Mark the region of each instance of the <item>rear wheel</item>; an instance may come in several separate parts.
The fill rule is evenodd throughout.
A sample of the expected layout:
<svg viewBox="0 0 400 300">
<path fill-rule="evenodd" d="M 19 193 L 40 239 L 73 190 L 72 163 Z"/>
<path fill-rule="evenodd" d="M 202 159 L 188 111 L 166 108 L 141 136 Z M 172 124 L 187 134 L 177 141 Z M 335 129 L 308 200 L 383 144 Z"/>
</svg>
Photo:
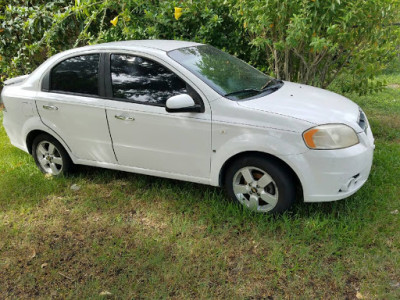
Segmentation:
<svg viewBox="0 0 400 300">
<path fill-rule="evenodd" d="M 252 157 L 243 158 L 236 161 L 227 169 L 225 180 L 225 187 L 229 196 L 235 201 L 239 203 L 245 208 L 255 212 L 264 213 L 279 213 L 289 209 L 296 199 L 296 186 L 291 172 L 283 165 L 275 161 L 266 159 L 265 157 L 251 156 Z"/>
<path fill-rule="evenodd" d="M 36 137 L 33 142 L 32 149 L 32 154 L 36 163 L 36 164 L 43 173 L 48 174 L 55 176 L 65 175 L 70 168 L 72 164 L 68 154 L 60 143 L 56 139 L 49 135 L 45 134 L 41 134 Z"/>
</svg>

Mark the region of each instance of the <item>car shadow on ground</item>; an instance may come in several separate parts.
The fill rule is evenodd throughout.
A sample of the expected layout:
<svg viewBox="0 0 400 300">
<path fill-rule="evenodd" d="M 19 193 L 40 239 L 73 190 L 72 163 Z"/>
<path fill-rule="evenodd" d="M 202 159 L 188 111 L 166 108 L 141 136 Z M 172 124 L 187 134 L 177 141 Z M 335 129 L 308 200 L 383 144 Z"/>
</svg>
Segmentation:
<svg viewBox="0 0 400 300">
<path fill-rule="evenodd" d="M 138 182 L 141 189 L 155 190 L 153 189 L 166 189 L 164 194 L 169 195 L 163 200 L 168 201 L 179 201 L 176 211 L 179 212 L 180 206 L 186 205 L 188 209 L 196 207 L 199 214 L 202 209 L 205 214 L 210 211 L 210 206 L 215 210 L 230 211 L 235 215 L 240 214 L 252 218 L 252 217 L 259 218 L 261 214 L 257 214 L 247 211 L 230 199 L 223 188 L 171 179 L 120 171 L 80 165 L 76 165 L 74 168 L 67 176 L 71 179 L 75 178 L 93 181 L 99 184 L 103 183 L 108 184 L 118 181 L 122 181 L 129 182 L 134 181 Z M 283 217 L 296 218 L 302 217 L 307 218 L 314 215 L 325 216 L 330 216 L 335 215 L 343 217 L 350 215 L 357 207 L 355 195 L 348 198 L 336 201 L 320 203 L 305 203 L 302 199 L 298 199 L 289 211 L 282 214 L 268 215 L 268 218 L 279 219 Z"/>
</svg>

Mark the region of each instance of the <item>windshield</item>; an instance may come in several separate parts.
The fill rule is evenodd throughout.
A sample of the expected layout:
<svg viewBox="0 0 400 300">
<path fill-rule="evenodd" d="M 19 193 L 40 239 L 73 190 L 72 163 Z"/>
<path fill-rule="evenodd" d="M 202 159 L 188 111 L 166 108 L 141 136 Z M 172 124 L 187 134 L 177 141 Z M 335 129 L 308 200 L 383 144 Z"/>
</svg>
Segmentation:
<svg viewBox="0 0 400 300">
<path fill-rule="evenodd" d="M 237 100 L 251 97 L 265 92 L 266 83 L 275 80 L 261 72 L 239 59 L 213 47 L 208 45 L 198 46 L 183 48 L 168 52 L 169 56 L 204 81 L 218 93 L 231 99 Z"/>
</svg>

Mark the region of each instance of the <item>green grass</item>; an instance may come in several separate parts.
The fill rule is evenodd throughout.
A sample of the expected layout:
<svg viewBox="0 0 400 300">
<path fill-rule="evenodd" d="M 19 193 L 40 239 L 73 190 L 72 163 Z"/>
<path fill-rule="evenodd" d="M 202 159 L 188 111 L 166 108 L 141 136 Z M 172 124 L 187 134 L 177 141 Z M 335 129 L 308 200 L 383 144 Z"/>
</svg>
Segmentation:
<svg viewBox="0 0 400 300">
<path fill-rule="evenodd" d="M 376 138 L 376 150 L 370 179 L 360 191 L 348 199 L 332 203 L 312 204 L 298 203 L 290 213 L 275 217 L 251 214 L 228 202 L 220 189 L 206 186 L 101 169 L 82 167 L 68 177 L 59 179 L 47 178 L 39 172 L 30 156 L 11 146 L 3 128 L 0 129 L 0 298 L 105 298 L 245 298 L 249 299 L 312 298 L 342 298 L 355 299 L 357 291 L 367 299 L 398 299 L 400 295 L 400 214 L 390 214 L 396 209 L 400 210 L 400 90 L 395 84 L 400 82 L 400 74 L 383 74 L 390 86 L 378 94 L 364 96 L 346 95 L 361 105 L 367 114 Z M 70 189 L 71 184 L 77 184 L 82 188 L 76 192 Z M 104 291 L 111 292 L 110 296 L 99 296 Z"/>
</svg>

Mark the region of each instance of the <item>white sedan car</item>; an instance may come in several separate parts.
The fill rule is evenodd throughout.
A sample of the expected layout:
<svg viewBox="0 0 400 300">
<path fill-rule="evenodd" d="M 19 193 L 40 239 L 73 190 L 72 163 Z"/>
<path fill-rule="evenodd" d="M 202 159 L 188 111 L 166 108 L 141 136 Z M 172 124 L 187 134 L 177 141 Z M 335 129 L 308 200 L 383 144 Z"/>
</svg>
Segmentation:
<svg viewBox="0 0 400 300">
<path fill-rule="evenodd" d="M 88 165 L 225 187 L 230 197 L 248 209 L 259 212 L 281 212 L 287 209 L 299 198 L 307 202 L 316 202 L 338 200 L 354 194 L 366 181 L 369 175 L 373 158 L 374 140 L 366 116 L 356 104 L 346 98 L 331 92 L 313 87 L 279 80 L 269 77 L 242 61 L 211 46 L 191 42 L 162 40 L 145 40 L 108 43 L 69 50 L 51 57 L 31 74 L 7 80 L 1 96 L 4 104 L 4 126 L 13 145 L 33 155 L 36 163 L 42 172 L 56 176 L 66 173 L 73 164 Z"/>
</svg>

